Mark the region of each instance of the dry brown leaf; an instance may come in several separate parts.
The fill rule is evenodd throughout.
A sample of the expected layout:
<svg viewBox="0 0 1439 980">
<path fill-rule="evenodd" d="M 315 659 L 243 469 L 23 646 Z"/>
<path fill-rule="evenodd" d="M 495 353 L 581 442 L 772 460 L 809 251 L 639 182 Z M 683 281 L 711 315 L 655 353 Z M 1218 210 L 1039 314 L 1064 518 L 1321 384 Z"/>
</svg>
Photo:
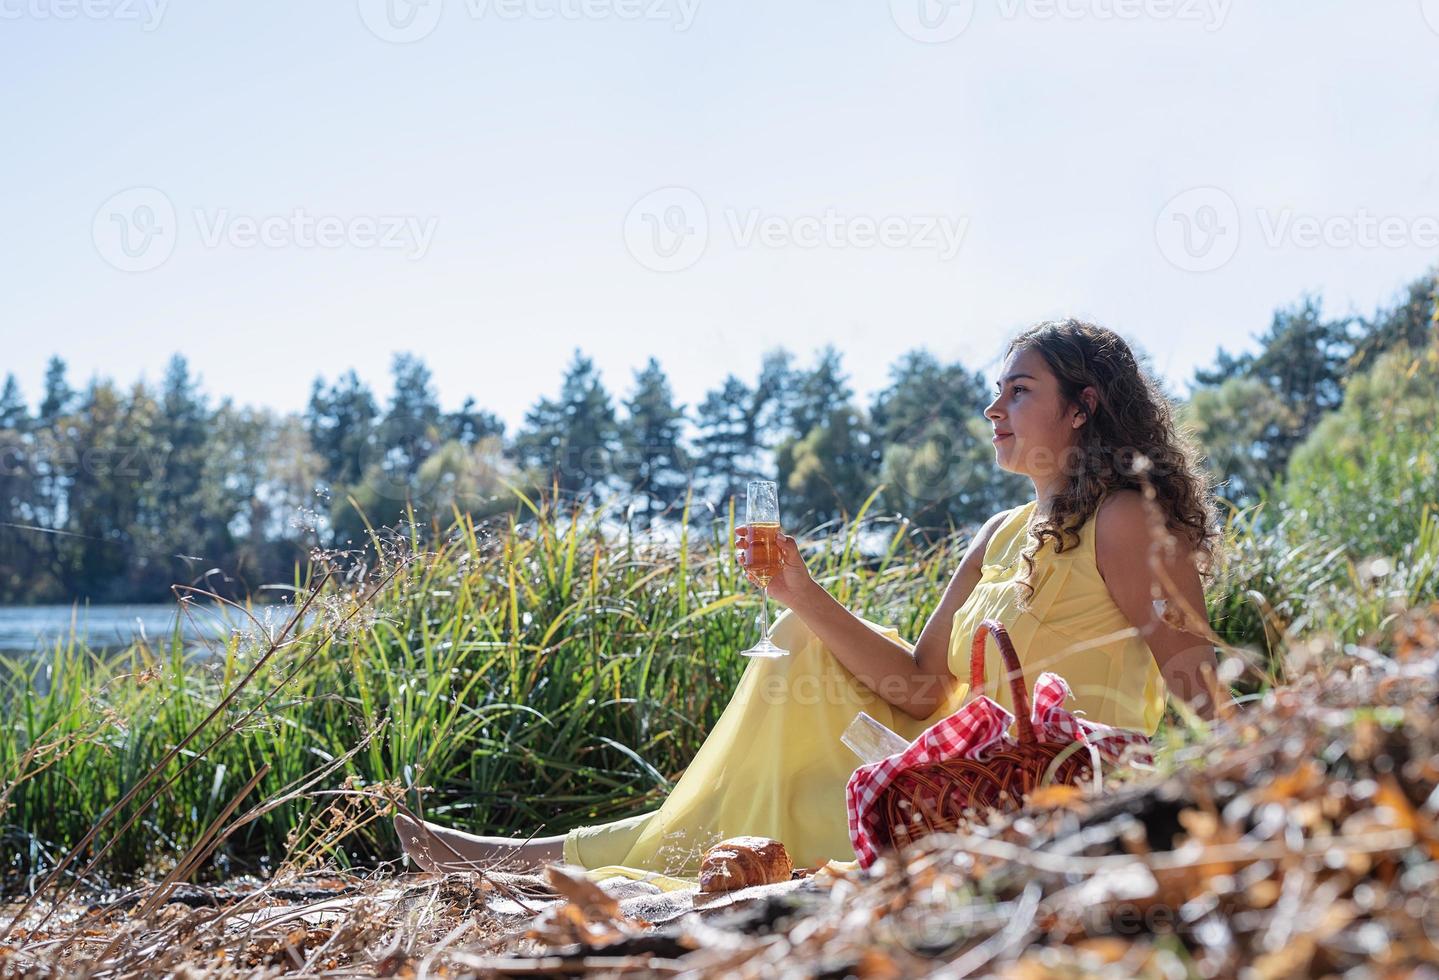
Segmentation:
<svg viewBox="0 0 1439 980">
<path fill-rule="evenodd" d="M 1416 810 L 1393 776 L 1387 774 L 1379 782 L 1379 787 L 1374 798 L 1375 805 L 1385 807 L 1394 813 L 1393 826 L 1409 830 L 1426 843 L 1430 858 L 1439 860 L 1439 835 L 1430 819 Z"/>
<path fill-rule="evenodd" d="M 1313 939 L 1306 935 L 1294 936 L 1282 949 L 1258 956 L 1252 965 L 1252 975 L 1263 980 L 1288 980 L 1309 975 L 1309 966 L 1314 956 L 1315 946 Z"/>
<path fill-rule="evenodd" d="M 602 946 L 624 938 L 651 924 L 644 920 L 623 915 L 619 902 L 587 877 L 573 874 L 557 866 L 546 866 L 546 879 L 564 901 L 550 906 L 534 919 L 526 931 L 526 936 L 552 946 L 578 943 L 588 946 Z"/>
<path fill-rule="evenodd" d="M 863 980 L 897 980 L 904 975 L 892 958 L 880 950 L 871 948 L 864 951 L 851 974 Z"/>
<path fill-rule="evenodd" d="M 1254 909 L 1265 909 L 1271 907 L 1278 900 L 1281 890 L 1278 882 L 1271 878 L 1255 882 L 1246 889 L 1245 897 L 1249 906 Z"/>
<path fill-rule="evenodd" d="M 558 894 L 583 910 L 589 918 L 620 916 L 619 901 L 607 893 L 588 877 L 572 874 L 555 865 L 547 865 L 545 871 L 546 879 Z"/>
<path fill-rule="evenodd" d="M 1094 956 L 1104 963 L 1115 963 L 1122 959 L 1131 949 L 1131 944 L 1126 940 L 1116 937 L 1095 937 L 1081 940 L 1074 944 L 1077 950 Z"/>
<path fill-rule="evenodd" d="M 1264 802 L 1288 802 L 1296 798 L 1307 797 L 1323 785 L 1325 777 L 1319 765 L 1312 760 L 1308 760 L 1292 771 L 1278 776 L 1256 794 L 1257 798 Z"/>
<path fill-rule="evenodd" d="M 1074 785 L 1050 784 L 1036 789 L 1027 797 L 1026 804 L 1030 809 L 1043 811 L 1062 808 L 1078 810 L 1083 808 L 1084 793 L 1082 789 Z"/>
</svg>

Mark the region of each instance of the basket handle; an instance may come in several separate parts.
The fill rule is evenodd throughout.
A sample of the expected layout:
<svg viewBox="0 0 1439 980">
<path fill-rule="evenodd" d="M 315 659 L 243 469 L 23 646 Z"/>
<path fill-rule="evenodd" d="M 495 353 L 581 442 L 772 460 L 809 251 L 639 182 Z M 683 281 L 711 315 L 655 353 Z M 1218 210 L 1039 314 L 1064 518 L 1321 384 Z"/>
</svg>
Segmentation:
<svg viewBox="0 0 1439 980">
<path fill-rule="evenodd" d="M 1019 743 L 1032 744 L 1037 742 L 1031 721 L 1031 705 L 1022 667 L 1006 628 L 999 620 L 990 618 L 982 621 L 975 631 L 971 652 L 970 693 L 982 692 L 985 686 L 985 637 L 992 633 L 998 645 L 1007 670 L 1015 712 Z"/>
</svg>

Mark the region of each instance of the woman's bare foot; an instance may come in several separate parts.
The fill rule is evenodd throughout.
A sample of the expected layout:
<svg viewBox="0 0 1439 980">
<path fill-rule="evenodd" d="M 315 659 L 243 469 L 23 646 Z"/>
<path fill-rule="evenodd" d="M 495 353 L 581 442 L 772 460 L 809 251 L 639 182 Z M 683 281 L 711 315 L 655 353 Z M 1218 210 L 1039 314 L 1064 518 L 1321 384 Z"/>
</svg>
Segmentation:
<svg viewBox="0 0 1439 980">
<path fill-rule="evenodd" d="M 532 870 L 548 863 L 563 861 L 563 835 L 531 839 L 477 836 L 399 814 L 394 817 L 394 826 L 406 853 L 423 870 L 444 872 L 474 870 L 495 870 L 518 871 Z"/>
</svg>

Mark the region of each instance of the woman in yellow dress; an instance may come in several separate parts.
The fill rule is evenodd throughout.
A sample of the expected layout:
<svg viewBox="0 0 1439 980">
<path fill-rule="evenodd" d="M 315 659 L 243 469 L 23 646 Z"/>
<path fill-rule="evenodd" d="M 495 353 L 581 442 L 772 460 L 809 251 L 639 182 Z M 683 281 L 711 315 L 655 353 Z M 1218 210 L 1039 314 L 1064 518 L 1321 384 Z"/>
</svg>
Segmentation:
<svg viewBox="0 0 1439 980">
<path fill-rule="evenodd" d="M 1201 577 L 1211 569 L 1218 536 L 1206 481 L 1192 446 L 1175 429 L 1168 402 L 1118 334 L 1091 324 L 1067 319 L 1039 324 L 1011 340 L 986 418 L 991 424 L 997 466 L 1032 478 L 1035 499 L 995 515 L 980 528 L 917 641 L 851 613 L 814 581 L 792 536 L 781 535 L 783 566 L 769 586 L 770 595 L 787 607 L 774 624 L 774 641 L 791 656 L 750 661 L 727 707 L 662 805 L 653 811 L 540 839 L 481 837 L 397 816 L 395 825 L 407 852 L 425 869 L 460 869 L 507 859 L 535 865 L 556 860 L 593 870 L 613 868 L 692 876 L 706 848 L 728 836 L 755 835 L 781 840 L 800 867 L 855 859 L 846 827 L 845 784 L 858 762 L 839 736 L 860 709 L 909 739 L 960 707 L 968 695 L 969 648 L 976 626 L 987 617 L 1006 623 L 1030 684 L 1046 669 L 1064 676 L 1075 696 L 1068 706 L 1091 720 L 1153 734 L 1171 693 L 1207 720 L 1220 693 Z M 986 694 L 1013 710 L 998 651 L 989 641 Z M 742 561 L 745 530 L 735 532 Z"/>
</svg>

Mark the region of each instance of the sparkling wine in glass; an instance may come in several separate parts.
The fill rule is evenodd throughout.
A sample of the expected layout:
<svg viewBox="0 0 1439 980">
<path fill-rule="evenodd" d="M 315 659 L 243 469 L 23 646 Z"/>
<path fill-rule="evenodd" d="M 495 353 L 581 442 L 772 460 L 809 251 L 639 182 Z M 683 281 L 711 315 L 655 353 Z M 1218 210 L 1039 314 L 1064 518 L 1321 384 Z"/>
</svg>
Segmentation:
<svg viewBox="0 0 1439 980">
<path fill-rule="evenodd" d="M 780 570 L 780 553 L 778 539 L 780 524 L 776 483 L 772 481 L 750 481 L 747 486 L 746 515 L 747 543 L 745 555 L 745 567 L 762 587 L 761 621 L 763 634 L 756 644 L 740 653 L 752 657 L 780 657 L 789 655 L 789 651 L 775 645 L 770 638 L 767 585 Z"/>
</svg>

